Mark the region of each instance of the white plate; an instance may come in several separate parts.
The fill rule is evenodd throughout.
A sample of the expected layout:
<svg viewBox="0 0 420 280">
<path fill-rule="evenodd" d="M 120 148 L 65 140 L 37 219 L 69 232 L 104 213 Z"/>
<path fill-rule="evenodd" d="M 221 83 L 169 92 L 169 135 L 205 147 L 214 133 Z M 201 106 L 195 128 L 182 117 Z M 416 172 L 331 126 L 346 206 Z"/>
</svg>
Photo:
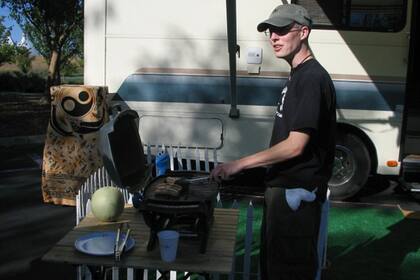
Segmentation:
<svg viewBox="0 0 420 280">
<path fill-rule="evenodd" d="M 75 248 L 79 251 L 90 255 L 103 256 L 114 255 L 114 249 L 116 234 L 116 232 L 94 232 L 83 236 L 79 238 L 75 241 Z M 133 238 L 129 237 L 126 243 L 125 252 L 128 251 L 134 247 L 135 242 Z M 125 234 L 121 232 L 120 242 L 125 239 Z"/>
</svg>

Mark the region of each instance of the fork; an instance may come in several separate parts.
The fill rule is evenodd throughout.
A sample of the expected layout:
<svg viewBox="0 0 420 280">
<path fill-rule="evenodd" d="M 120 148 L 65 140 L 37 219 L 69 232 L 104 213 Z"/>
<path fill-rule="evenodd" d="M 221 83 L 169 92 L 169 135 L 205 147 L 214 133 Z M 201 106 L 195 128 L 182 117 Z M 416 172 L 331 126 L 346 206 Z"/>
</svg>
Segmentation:
<svg viewBox="0 0 420 280">
<path fill-rule="evenodd" d="M 122 228 L 123 224 L 121 224 L 118 226 L 117 233 L 115 238 L 114 251 L 114 257 L 117 262 L 120 258 L 119 247 L 119 242 Z"/>
<path fill-rule="evenodd" d="M 119 244 L 119 242 L 120 236 L 117 236 L 118 240 L 118 243 L 117 240 L 115 245 L 116 247 L 115 255 L 115 259 L 116 261 L 120 261 L 122 253 L 123 255 L 125 248 L 125 247 L 131 231 L 129 224 L 125 224 L 127 225 L 127 231 L 121 244 Z M 119 234 L 122 234 L 120 233 L 121 231 L 122 225 L 121 225 L 118 230 Z"/>
</svg>

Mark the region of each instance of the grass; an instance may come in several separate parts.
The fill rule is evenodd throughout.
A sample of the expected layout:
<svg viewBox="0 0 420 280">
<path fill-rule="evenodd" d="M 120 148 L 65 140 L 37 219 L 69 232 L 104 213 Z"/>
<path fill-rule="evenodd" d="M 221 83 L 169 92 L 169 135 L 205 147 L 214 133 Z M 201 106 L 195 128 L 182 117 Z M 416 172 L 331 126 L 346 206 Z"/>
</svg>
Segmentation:
<svg viewBox="0 0 420 280">
<path fill-rule="evenodd" d="M 397 208 L 379 208 L 366 207 L 362 208 L 332 208 L 330 218 L 329 233 L 328 256 L 332 264 L 328 272 L 328 279 L 404 279 L 410 280 L 420 279 L 420 271 L 418 267 L 420 260 L 420 220 L 405 218 Z"/>
<path fill-rule="evenodd" d="M 420 279 L 420 271 L 419 267 L 420 259 L 420 220 L 405 218 L 397 207 L 361 207 L 335 206 L 330 209 L 328 236 L 328 259 L 331 265 L 326 271 L 325 279 L 344 280 L 393 279 L 415 280 Z M 251 265 L 251 279 L 255 279 L 258 270 L 259 234 L 262 212 L 261 205 L 256 204 L 254 214 L 253 247 Z M 238 230 L 236 254 L 236 272 L 243 271 L 243 243 L 245 235 L 246 203 L 240 203 L 240 226 Z"/>
</svg>

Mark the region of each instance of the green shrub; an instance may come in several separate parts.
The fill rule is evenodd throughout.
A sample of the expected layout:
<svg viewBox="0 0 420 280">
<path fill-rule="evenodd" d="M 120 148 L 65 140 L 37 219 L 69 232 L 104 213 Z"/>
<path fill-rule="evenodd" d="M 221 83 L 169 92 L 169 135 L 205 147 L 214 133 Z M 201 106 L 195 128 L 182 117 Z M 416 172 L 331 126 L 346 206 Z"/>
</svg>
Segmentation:
<svg viewBox="0 0 420 280">
<path fill-rule="evenodd" d="M 0 91 L 26 92 L 35 93 L 39 92 L 43 92 L 45 88 L 46 82 L 45 78 L 36 73 L 32 73 L 24 74 L 20 72 L 16 71 L 14 72 L 4 72 L 0 73 Z"/>
<path fill-rule="evenodd" d="M 61 79 L 62 84 L 82 84 L 84 83 L 84 79 L 83 75 L 80 75 L 76 76 L 62 76 Z"/>
</svg>

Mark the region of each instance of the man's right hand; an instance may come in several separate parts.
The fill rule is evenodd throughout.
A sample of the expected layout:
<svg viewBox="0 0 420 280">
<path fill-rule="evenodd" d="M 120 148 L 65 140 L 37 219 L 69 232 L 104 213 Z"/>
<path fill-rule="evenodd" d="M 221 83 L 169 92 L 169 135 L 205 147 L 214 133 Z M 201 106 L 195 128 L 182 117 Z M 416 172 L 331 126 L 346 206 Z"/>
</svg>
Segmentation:
<svg viewBox="0 0 420 280">
<path fill-rule="evenodd" d="M 211 179 L 217 181 L 215 182 L 220 182 L 223 180 L 227 180 L 233 175 L 239 173 L 242 169 L 241 165 L 239 160 L 235 161 L 229 162 L 226 163 L 217 165 L 212 171 L 210 175 Z"/>
</svg>

